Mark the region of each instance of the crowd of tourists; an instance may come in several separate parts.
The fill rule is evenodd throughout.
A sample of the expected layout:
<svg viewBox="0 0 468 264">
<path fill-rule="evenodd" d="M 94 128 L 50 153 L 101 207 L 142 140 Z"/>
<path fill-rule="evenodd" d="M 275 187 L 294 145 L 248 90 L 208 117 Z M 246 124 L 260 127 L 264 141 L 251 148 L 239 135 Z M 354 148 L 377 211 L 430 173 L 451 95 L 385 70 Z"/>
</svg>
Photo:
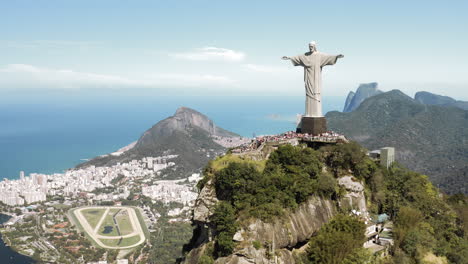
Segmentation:
<svg viewBox="0 0 468 264">
<path fill-rule="evenodd" d="M 258 136 L 251 140 L 251 142 L 242 145 L 232 150 L 233 153 L 242 153 L 256 150 L 261 147 L 264 143 L 271 142 L 279 142 L 290 143 L 295 140 L 304 141 L 329 142 L 337 142 L 342 141 L 347 142 L 346 138 L 342 135 L 332 131 L 327 132 L 317 135 L 313 135 L 305 133 L 297 133 L 293 131 L 289 131 L 278 135 L 274 135 Z"/>
</svg>

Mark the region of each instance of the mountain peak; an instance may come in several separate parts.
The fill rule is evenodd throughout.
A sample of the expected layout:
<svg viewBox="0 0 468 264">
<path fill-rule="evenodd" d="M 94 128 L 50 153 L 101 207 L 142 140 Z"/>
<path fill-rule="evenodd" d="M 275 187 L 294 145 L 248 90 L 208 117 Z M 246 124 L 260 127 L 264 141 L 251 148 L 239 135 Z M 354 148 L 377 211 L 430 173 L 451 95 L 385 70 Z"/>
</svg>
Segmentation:
<svg viewBox="0 0 468 264">
<path fill-rule="evenodd" d="M 201 167 L 208 162 L 210 158 L 224 152 L 225 148 L 216 141 L 213 136 L 230 137 L 238 137 L 240 136 L 217 126 L 205 115 L 197 111 L 187 107 L 179 107 L 173 115 L 165 119 L 160 121 L 144 132 L 132 148 L 127 149 L 122 155 L 116 156 L 109 155 L 96 158 L 79 166 L 95 165 L 96 166 L 106 166 L 120 162 L 127 162 L 136 159 L 141 159 L 145 157 L 155 157 L 167 155 L 168 153 L 178 155 L 175 161 L 178 164 L 175 170 L 168 173 L 174 176 L 181 175 L 186 175 L 195 172 Z"/>
<path fill-rule="evenodd" d="M 357 93 L 352 92 L 352 91 L 348 94 L 343 111 L 344 112 L 351 112 L 358 108 L 359 105 L 366 99 L 375 95 L 380 94 L 383 92 L 378 89 L 378 83 L 376 82 L 373 82 L 369 83 L 364 83 L 360 84 L 356 92 Z"/>
<path fill-rule="evenodd" d="M 198 114 L 204 116 L 204 115 L 197 111 L 188 107 L 182 106 L 178 108 L 175 113 L 175 116 L 180 115 L 185 113 L 189 113 Z"/>
</svg>

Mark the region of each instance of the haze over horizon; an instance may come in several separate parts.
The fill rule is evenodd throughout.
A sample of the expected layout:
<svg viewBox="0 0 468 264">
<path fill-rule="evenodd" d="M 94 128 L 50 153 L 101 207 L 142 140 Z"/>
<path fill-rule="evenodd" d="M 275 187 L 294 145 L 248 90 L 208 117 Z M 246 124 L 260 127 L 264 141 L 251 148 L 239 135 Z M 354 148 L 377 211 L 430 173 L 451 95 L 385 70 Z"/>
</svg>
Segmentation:
<svg viewBox="0 0 468 264">
<path fill-rule="evenodd" d="M 349 90 L 355 90 L 360 83 L 378 82 L 382 91 L 399 89 L 411 96 L 422 90 L 449 96 L 461 100 L 468 100 L 468 50 L 467 19 L 466 14 L 468 3 L 460 1 L 443 2 L 425 1 L 375 3 L 371 1 L 343 2 L 339 5 L 318 2 L 298 1 L 293 3 L 257 2 L 214 3 L 206 1 L 188 2 L 182 7 L 176 3 L 144 1 L 138 4 L 112 1 L 49 2 L 20 1 L 0 3 L 0 12 L 4 26 L 0 30 L 0 95 L 5 96 L 17 94 L 26 96 L 44 92 L 64 97 L 83 92 L 90 96 L 108 91 L 127 94 L 137 88 L 149 91 L 142 93 L 201 95 L 303 95 L 302 70 L 279 58 L 284 55 L 296 55 L 307 51 L 307 44 L 313 40 L 317 41 L 319 51 L 332 54 L 344 53 L 345 57 L 336 66 L 324 70 L 324 96 L 345 96 Z"/>
</svg>

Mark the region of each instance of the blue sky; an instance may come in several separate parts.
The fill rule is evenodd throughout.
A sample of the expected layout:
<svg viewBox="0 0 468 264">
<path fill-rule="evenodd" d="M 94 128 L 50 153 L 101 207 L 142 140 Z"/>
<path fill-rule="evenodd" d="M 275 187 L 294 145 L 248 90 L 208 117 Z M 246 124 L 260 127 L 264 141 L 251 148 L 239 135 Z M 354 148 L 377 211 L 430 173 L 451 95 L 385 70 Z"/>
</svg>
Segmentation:
<svg viewBox="0 0 468 264">
<path fill-rule="evenodd" d="M 412 96 L 416 91 L 425 90 L 468 101 L 468 1 L 104 1 L 19 1 L 0 1 L 0 94 L 29 94 L 33 91 L 52 90 L 64 96 L 77 91 L 100 92 L 110 89 L 134 93 L 144 90 L 158 93 L 213 94 L 240 94 L 303 95 L 302 70 L 279 58 L 284 55 L 295 55 L 305 52 L 310 41 L 316 40 L 320 51 L 332 54 L 342 53 L 346 56 L 334 66 L 327 67 L 323 75 L 325 96 L 336 95 L 343 96 L 363 82 L 379 82 L 381 90 L 399 89 Z"/>
</svg>

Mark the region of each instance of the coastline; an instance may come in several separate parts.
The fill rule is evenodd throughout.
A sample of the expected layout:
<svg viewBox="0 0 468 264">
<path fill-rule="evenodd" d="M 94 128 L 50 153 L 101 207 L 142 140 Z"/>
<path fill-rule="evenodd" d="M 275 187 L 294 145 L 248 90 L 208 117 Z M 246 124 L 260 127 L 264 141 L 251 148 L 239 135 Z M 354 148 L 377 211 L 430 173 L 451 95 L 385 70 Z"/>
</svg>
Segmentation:
<svg viewBox="0 0 468 264">
<path fill-rule="evenodd" d="M 3 226 L 0 230 L 0 263 L 19 264 L 27 264 L 35 263 L 37 262 L 27 255 L 22 254 L 14 249 L 10 240 L 7 236 L 4 236 L 2 231 L 4 230 Z M 0 212 L 0 226 L 7 222 L 11 219 L 11 213 Z M 3 216 L 8 216 L 9 218 L 5 220 L 2 218 L 6 218 Z"/>
</svg>

